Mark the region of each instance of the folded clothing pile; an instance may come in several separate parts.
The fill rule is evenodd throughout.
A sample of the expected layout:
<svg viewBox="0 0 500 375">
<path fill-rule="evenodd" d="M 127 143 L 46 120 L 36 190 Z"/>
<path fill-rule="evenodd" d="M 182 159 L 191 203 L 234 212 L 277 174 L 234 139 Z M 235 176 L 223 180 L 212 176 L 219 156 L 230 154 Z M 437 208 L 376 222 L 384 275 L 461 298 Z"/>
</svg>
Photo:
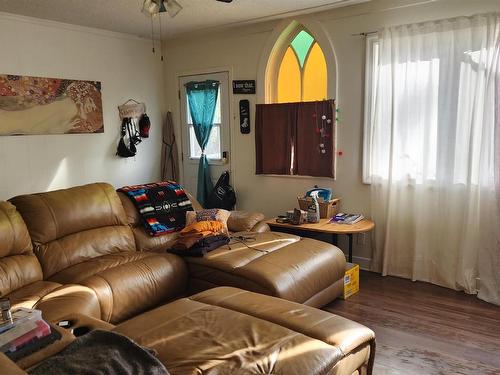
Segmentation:
<svg viewBox="0 0 500 375">
<path fill-rule="evenodd" d="M 168 251 L 175 254 L 183 256 L 188 256 L 201 257 L 207 253 L 229 243 L 230 239 L 227 232 L 227 228 L 222 221 L 206 220 L 208 221 L 195 221 L 185 227 L 180 233 L 180 235 L 176 242 Z"/>
</svg>

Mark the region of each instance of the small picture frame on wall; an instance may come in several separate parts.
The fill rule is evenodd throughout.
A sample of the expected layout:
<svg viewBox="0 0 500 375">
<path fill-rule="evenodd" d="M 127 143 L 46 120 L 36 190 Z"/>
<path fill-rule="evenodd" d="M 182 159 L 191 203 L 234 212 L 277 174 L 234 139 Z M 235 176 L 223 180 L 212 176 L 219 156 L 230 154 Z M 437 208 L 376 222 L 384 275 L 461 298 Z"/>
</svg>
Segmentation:
<svg viewBox="0 0 500 375">
<path fill-rule="evenodd" d="M 240 100 L 239 104 L 240 118 L 240 130 L 242 134 L 249 134 L 251 129 L 250 128 L 250 105 L 249 100 L 245 99 L 244 100 Z"/>
<path fill-rule="evenodd" d="M 254 80 L 233 80 L 233 94 L 255 94 L 256 92 L 256 81 Z"/>
</svg>

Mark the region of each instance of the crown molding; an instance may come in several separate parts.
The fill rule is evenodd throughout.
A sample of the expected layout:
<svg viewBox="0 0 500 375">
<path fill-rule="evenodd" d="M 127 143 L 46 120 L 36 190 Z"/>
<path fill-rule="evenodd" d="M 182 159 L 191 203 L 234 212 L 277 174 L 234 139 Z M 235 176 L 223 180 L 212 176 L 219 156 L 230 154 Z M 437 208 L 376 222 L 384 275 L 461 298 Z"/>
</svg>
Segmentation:
<svg viewBox="0 0 500 375">
<path fill-rule="evenodd" d="M 144 38 L 136 35 L 118 32 L 102 29 L 78 25 L 56 21 L 20 15 L 4 12 L 0 12 L 0 20 L 26 23 L 50 28 L 66 30 L 99 36 L 113 38 L 140 41 L 145 41 L 151 43 L 151 39 Z"/>
<path fill-rule="evenodd" d="M 242 26 L 247 26 L 264 22 L 277 20 L 296 17 L 330 10 L 369 2 L 375 0 L 342 0 L 337 2 L 328 4 L 314 6 L 302 9 L 279 13 L 250 19 L 241 21 L 237 21 L 210 27 L 206 27 L 184 32 L 176 33 L 174 32 L 166 36 L 166 40 L 170 40 L 179 37 L 189 37 L 207 33 L 211 33 Z"/>
</svg>

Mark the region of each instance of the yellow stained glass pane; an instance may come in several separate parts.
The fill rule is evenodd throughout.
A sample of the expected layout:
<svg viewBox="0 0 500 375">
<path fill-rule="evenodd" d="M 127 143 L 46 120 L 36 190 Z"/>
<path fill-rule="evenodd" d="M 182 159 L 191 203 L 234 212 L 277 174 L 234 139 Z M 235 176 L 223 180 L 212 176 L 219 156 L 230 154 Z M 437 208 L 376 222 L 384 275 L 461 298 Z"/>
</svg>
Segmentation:
<svg viewBox="0 0 500 375">
<path fill-rule="evenodd" d="M 310 101 L 323 100 L 327 99 L 327 67 L 324 55 L 318 43 L 315 43 L 312 48 L 307 59 L 304 71 L 304 76 L 303 83 L 304 87 L 303 96 L 303 101 Z"/>
<path fill-rule="evenodd" d="M 286 51 L 280 66 L 278 76 L 278 103 L 297 102 L 301 101 L 301 74 L 298 61 L 296 56 L 292 49 L 289 46 Z"/>
</svg>

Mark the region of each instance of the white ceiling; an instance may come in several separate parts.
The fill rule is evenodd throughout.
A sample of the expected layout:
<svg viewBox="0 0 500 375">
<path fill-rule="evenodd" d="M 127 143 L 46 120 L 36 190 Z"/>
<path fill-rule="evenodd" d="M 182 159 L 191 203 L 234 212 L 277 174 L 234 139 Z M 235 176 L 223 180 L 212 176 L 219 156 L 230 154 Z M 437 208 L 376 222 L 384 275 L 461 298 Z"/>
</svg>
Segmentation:
<svg viewBox="0 0 500 375">
<path fill-rule="evenodd" d="M 229 4 L 211 0 L 177 0 L 184 8 L 174 19 L 163 14 L 163 34 L 170 36 L 198 30 L 235 24 L 256 22 L 276 18 L 282 18 L 300 13 L 308 13 L 371 0 L 234 0 Z M 151 35 L 151 25 L 149 19 L 140 12 L 143 0 L 0 0 L 0 12 L 10 13 L 114 31 L 146 37 Z M 158 24 L 155 23 L 155 33 L 158 34 Z"/>
</svg>

